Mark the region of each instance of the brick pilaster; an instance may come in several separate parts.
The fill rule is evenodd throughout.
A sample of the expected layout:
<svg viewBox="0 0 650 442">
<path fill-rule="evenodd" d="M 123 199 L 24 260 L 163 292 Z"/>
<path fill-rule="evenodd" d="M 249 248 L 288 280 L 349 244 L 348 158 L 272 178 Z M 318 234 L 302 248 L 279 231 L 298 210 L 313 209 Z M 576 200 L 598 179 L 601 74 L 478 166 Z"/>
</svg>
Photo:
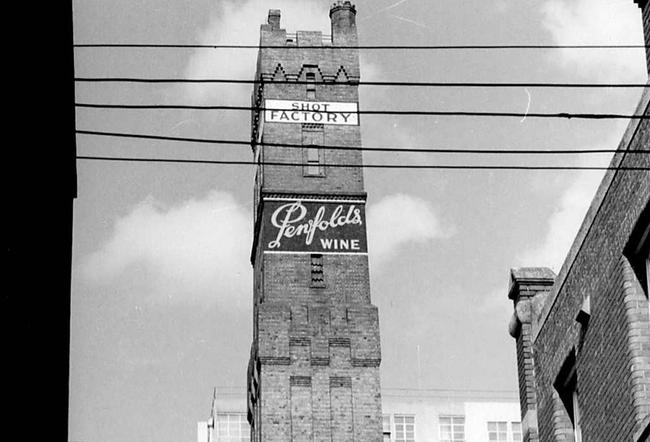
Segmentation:
<svg viewBox="0 0 650 442">
<path fill-rule="evenodd" d="M 626 257 L 622 257 L 620 263 L 623 274 L 623 293 L 625 309 L 625 315 L 628 327 L 627 338 L 631 363 L 630 369 L 631 373 L 632 393 L 634 412 L 637 428 L 644 427 L 650 417 L 650 378 L 648 378 L 648 369 L 650 365 L 650 335 L 648 301 L 630 263 Z"/>
<path fill-rule="evenodd" d="M 546 297 L 552 286 L 556 275 L 548 268 L 519 268 L 511 270 L 511 277 L 508 297 L 513 300 L 514 312 L 509 327 L 510 333 L 516 340 L 520 402 L 522 421 L 523 442 L 539 442 L 537 415 L 537 386 L 535 376 L 535 366 L 532 333 L 532 329 Z"/>
</svg>

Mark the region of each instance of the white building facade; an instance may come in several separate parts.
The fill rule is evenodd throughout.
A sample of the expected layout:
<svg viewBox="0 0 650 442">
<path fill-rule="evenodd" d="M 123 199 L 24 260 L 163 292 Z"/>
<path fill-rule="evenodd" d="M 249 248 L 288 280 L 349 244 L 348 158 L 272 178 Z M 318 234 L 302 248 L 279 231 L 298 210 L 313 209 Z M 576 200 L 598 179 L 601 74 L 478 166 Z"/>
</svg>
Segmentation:
<svg viewBox="0 0 650 442">
<path fill-rule="evenodd" d="M 518 394 L 513 392 L 438 390 L 382 389 L 383 428 L 383 442 L 522 442 L 522 435 Z M 197 442 L 250 442 L 250 428 L 247 421 L 245 394 L 245 389 L 220 389 L 215 392 L 209 420 L 198 423 Z"/>
<path fill-rule="evenodd" d="M 522 442 L 519 403 L 517 393 L 499 392 L 444 390 L 387 390 L 382 391 L 382 401 L 385 442 Z"/>
</svg>

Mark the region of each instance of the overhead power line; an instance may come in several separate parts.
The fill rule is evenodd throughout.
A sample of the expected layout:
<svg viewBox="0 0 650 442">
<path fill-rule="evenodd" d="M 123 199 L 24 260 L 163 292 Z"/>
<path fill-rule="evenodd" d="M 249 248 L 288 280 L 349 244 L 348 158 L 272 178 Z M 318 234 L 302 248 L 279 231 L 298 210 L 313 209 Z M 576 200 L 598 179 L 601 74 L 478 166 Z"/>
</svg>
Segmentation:
<svg viewBox="0 0 650 442">
<path fill-rule="evenodd" d="M 461 170 L 615 170 L 638 171 L 649 171 L 650 167 L 609 167 L 587 166 L 539 166 L 517 165 L 433 165 L 411 164 L 320 164 L 319 166 L 327 167 L 352 168 L 371 168 L 394 169 L 438 169 Z M 78 155 L 77 159 L 85 160 L 108 161 L 137 162 L 177 163 L 198 164 L 243 165 L 260 165 L 294 167 L 304 167 L 309 166 L 305 163 L 269 162 L 263 162 L 228 160 L 209 160 L 166 158 L 134 157 L 96 156 L 82 155 Z"/>
<path fill-rule="evenodd" d="M 527 50 L 550 49 L 640 49 L 648 47 L 647 45 L 559 45 L 541 44 L 535 45 L 531 44 L 489 45 L 349 45 L 345 46 L 333 45 L 310 45 L 306 46 L 290 45 L 253 45 L 231 44 L 142 44 L 120 43 L 82 43 L 74 44 L 74 48 L 163 48 L 186 49 L 316 49 L 325 50 L 334 49 L 341 50 L 345 49 L 368 50 Z"/>
<path fill-rule="evenodd" d="M 310 145 L 286 143 L 278 143 L 262 142 L 261 146 L 301 149 L 306 147 L 333 150 L 351 150 L 385 152 L 432 153 L 457 154 L 503 154 L 530 155 L 582 154 L 625 153 L 635 154 L 650 154 L 650 151 L 615 149 L 494 149 L 487 148 L 475 149 L 441 148 L 390 147 L 360 147 L 336 145 Z M 252 146 L 251 141 L 184 137 L 178 137 L 142 134 L 81 130 L 76 130 L 77 134 L 124 138 L 147 139 L 164 141 L 185 142 L 224 145 L 231 145 Z"/>
<path fill-rule="evenodd" d="M 518 87 L 541 88 L 644 88 L 649 85 L 642 83 L 550 83 L 528 82 L 418 82 L 396 81 L 362 81 L 350 80 L 346 82 L 339 82 L 292 80 L 271 80 L 247 79 L 215 79 L 207 78 L 199 79 L 177 78 L 143 78 L 121 77 L 75 77 L 75 82 L 120 83 L 195 83 L 218 84 L 286 84 L 344 86 L 356 85 L 361 86 L 421 87 L 467 87 L 490 88 L 509 88 Z"/>
<path fill-rule="evenodd" d="M 541 118 L 590 119 L 650 119 L 649 115 L 598 113 L 568 113 L 564 112 L 558 113 L 512 112 L 468 111 L 437 111 L 415 110 L 359 110 L 353 113 L 372 115 L 401 115 L 424 116 L 470 116 L 493 117 L 518 117 Z M 295 110 L 288 109 L 242 106 L 216 105 L 171 105 L 149 104 L 144 105 L 136 104 L 115 104 L 93 103 L 75 103 L 75 107 L 101 109 L 154 109 L 216 110 L 255 111 L 284 111 L 289 113 Z M 328 114 L 337 112 L 320 111 L 320 113 Z M 301 109 L 294 112 L 304 112 Z"/>
</svg>

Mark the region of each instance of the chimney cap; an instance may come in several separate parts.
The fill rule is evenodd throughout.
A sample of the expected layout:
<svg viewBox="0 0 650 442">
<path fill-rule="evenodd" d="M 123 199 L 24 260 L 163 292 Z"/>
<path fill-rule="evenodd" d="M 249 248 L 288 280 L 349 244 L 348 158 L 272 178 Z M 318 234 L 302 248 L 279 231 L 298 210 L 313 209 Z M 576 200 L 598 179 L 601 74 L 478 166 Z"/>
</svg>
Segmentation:
<svg viewBox="0 0 650 442">
<path fill-rule="evenodd" d="M 354 4 L 353 4 L 348 0 L 338 0 L 334 2 L 333 2 L 330 9 L 330 15 L 334 12 L 338 10 L 345 9 L 349 10 L 353 13 L 356 14 L 356 8 Z"/>
<path fill-rule="evenodd" d="M 552 286 L 554 283 L 556 275 L 551 269 L 544 267 L 521 267 L 519 268 L 512 268 L 510 272 L 510 286 L 508 292 L 508 297 L 513 300 L 516 296 L 515 290 L 516 291 L 522 286 L 528 285 L 545 286 Z"/>
<path fill-rule="evenodd" d="M 268 15 L 267 24 L 270 25 L 271 29 L 277 30 L 280 28 L 281 12 L 279 9 L 270 9 L 268 13 Z"/>
</svg>

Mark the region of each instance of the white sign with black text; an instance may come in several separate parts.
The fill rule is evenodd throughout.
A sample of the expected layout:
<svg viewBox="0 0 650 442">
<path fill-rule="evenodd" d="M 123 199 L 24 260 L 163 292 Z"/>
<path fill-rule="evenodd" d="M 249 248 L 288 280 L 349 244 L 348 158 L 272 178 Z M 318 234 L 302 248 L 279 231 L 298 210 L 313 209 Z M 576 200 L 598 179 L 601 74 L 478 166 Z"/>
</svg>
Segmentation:
<svg viewBox="0 0 650 442">
<path fill-rule="evenodd" d="M 309 123 L 339 125 L 358 125 L 358 105 L 354 102 L 326 102 L 304 101 L 282 100 L 265 100 L 265 122 L 294 123 Z"/>
</svg>

